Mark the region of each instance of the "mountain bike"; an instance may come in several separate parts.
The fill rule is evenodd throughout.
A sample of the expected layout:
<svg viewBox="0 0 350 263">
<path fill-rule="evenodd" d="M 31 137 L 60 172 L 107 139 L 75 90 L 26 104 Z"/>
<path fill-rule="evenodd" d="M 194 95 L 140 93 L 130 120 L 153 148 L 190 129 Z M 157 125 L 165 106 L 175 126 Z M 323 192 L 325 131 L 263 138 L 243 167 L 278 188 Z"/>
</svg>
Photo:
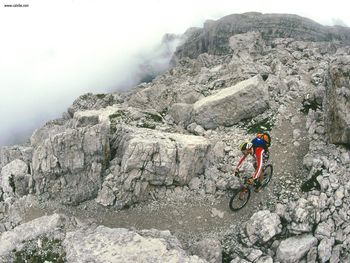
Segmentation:
<svg viewBox="0 0 350 263">
<path fill-rule="evenodd" d="M 263 188 L 267 186 L 270 181 L 272 177 L 273 172 L 273 168 L 272 164 L 267 164 L 263 166 L 263 179 L 260 186 L 255 183 L 251 184 L 249 179 L 252 177 L 247 175 L 242 175 L 240 171 L 239 171 L 234 175 L 239 177 L 241 181 L 241 184 L 239 188 L 235 190 L 234 191 L 229 203 L 229 206 L 232 211 L 237 211 L 243 208 L 248 202 L 251 196 L 251 192 L 253 188 L 255 189 L 259 187 Z"/>
</svg>

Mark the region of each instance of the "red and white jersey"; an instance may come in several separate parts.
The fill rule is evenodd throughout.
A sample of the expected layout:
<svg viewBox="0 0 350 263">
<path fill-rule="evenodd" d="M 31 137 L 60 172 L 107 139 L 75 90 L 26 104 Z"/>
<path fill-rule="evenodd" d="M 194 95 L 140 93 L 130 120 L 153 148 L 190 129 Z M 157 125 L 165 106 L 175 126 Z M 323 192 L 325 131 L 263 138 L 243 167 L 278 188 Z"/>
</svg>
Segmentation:
<svg viewBox="0 0 350 263">
<path fill-rule="evenodd" d="M 260 175 L 262 171 L 263 163 L 263 156 L 265 151 L 264 148 L 260 147 L 253 147 L 253 152 L 251 155 L 254 157 L 255 161 L 255 171 L 253 175 L 252 176 L 253 179 L 257 179 Z M 239 161 L 237 165 L 236 169 L 238 169 L 248 155 L 243 155 Z"/>
</svg>

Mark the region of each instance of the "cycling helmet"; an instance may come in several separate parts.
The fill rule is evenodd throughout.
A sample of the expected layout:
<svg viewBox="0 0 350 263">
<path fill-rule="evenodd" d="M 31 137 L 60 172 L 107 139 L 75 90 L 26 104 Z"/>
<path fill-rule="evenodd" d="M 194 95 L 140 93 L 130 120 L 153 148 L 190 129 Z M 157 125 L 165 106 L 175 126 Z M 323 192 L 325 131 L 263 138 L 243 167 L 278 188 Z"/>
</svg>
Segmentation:
<svg viewBox="0 0 350 263">
<path fill-rule="evenodd" d="M 253 144 L 249 142 L 244 142 L 240 144 L 239 149 L 242 151 L 249 149 L 253 146 Z"/>
</svg>

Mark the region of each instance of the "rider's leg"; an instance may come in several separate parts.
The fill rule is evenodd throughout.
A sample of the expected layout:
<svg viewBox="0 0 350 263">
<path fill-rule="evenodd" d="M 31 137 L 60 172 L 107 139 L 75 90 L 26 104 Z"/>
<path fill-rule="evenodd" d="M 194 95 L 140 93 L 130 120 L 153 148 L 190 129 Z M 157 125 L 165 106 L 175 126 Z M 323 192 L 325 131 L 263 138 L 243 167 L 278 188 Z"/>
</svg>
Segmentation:
<svg viewBox="0 0 350 263">
<path fill-rule="evenodd" d="M 257 185 L 254 191 L 257 192 L 259 192 L 260 191 L 262 187 L 263 177 L 263 171 L 262 171 L 259 176 L 257 180 Z"/>
</svg>

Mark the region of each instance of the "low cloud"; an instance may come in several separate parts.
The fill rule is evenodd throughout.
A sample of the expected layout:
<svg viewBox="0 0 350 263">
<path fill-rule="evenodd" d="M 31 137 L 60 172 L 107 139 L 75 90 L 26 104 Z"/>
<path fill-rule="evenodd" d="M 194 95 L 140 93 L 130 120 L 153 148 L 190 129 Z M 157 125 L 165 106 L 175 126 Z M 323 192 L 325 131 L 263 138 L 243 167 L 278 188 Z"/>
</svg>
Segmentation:
<svg viewBox="0 0 350 263">
<path fill-rule="evenodd" d="M 225 15 L 250 11 L 294 13 L 309 17 L 323 24 L 332 19 L 325 17 L 326 11 L 330 13 L 331 8 L 320 3 L 315 10 L 313 5 L 300 4 L 293 2 L 293 5 L 279 5 L 279 1 L 269 1 L 263 2 L 254 0 L 248 4 L 238 4 L 231 0 L 220 0 L 208 3 L 182 0 L 175 1 L 159 0 L 140 1 L 130 0 L 123 4 L 110 0 L 62 0 L 58 1 L 30 0 L 28 8 L 10 8 L 0 7 L 0 118 L 1 122 L 0 135 L 0 145 L 9 145 L 22 142 L 29 138 L 32 132 L 50 119 L 59 118 L 78 96 L 88 92 L 97 93 L 110 92 L 131 87 L 144 80 L 151 80 L 155 75 L 165 71 L 172 53 L 178 43 L 176 38 L 166 44 L 161 40 L 166 33 L 182 34 L 188 27 L 201 26 L 206 19 L 217 19 Z M 333 12 L 331 17 L 338 17 L 337 24 L 341 22 L 345 24 L 344 15 Z"/>
</svg>

